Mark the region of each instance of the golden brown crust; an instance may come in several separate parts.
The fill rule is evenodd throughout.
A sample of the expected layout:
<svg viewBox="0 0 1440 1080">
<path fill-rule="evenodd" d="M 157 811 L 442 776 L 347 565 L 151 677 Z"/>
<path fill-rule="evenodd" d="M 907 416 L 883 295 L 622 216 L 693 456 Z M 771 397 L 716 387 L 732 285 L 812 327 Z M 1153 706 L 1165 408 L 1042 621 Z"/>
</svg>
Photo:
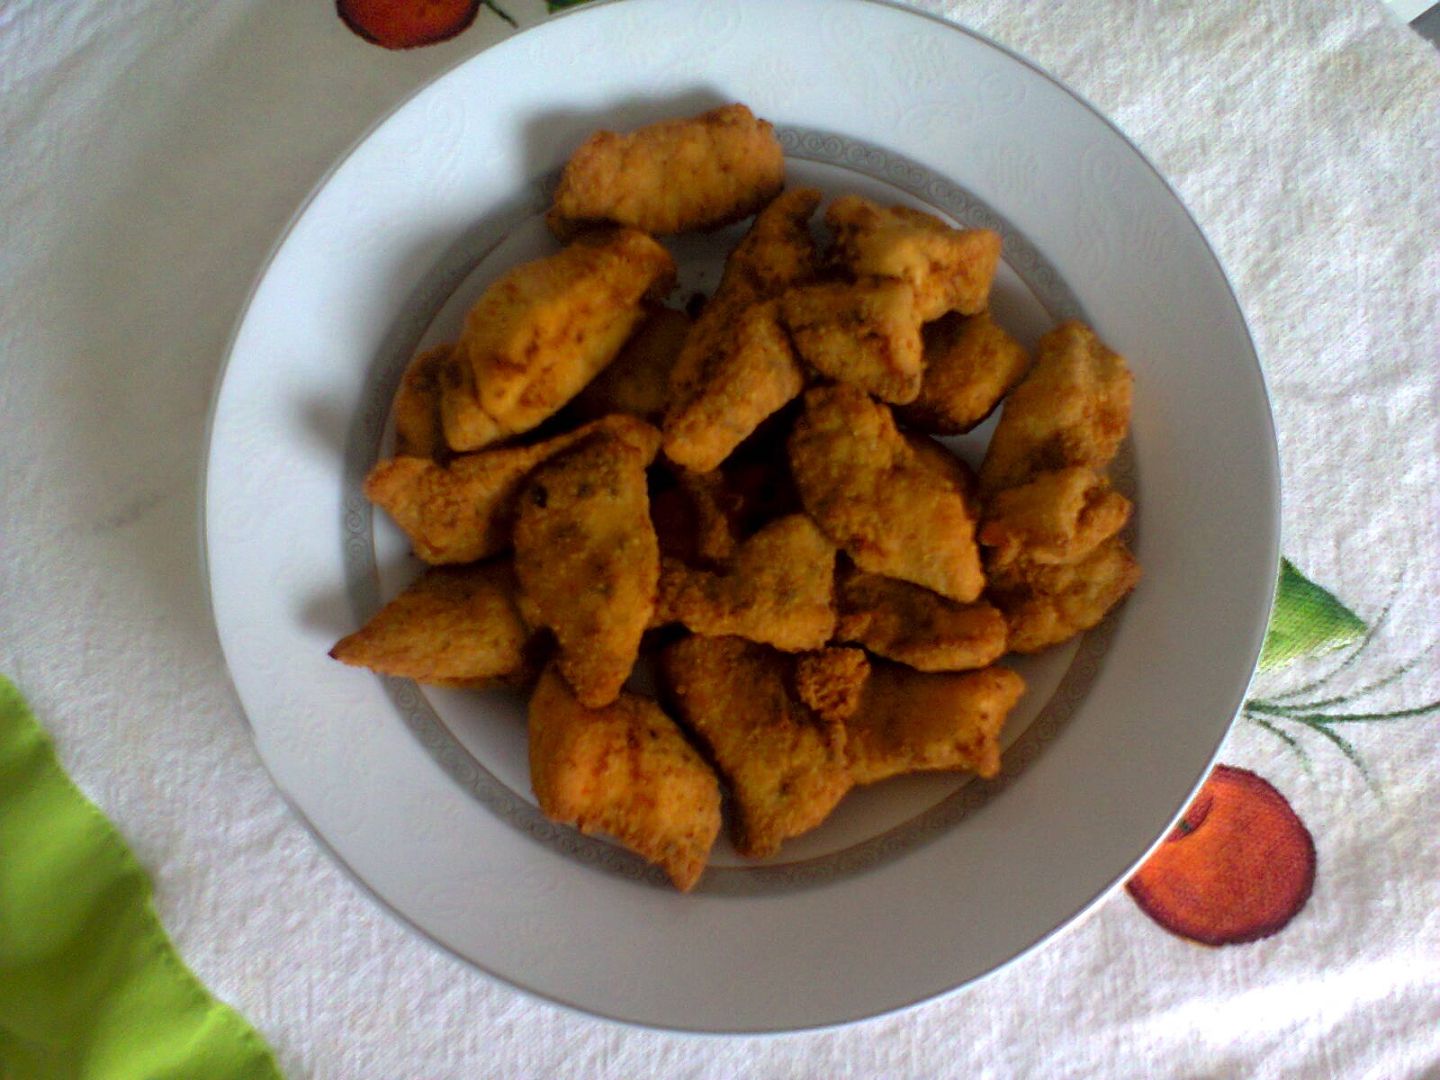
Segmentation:
<svg viewBox="0 0 1440 1080">
<path fill-rule="evenodd" d="M 1080 466 L 1038 473 L 1027 483 L 998 492 L 989 501 L 977 536 L 985 551 L 987 571 L 999 573 L 1022 560 L 1041 565 L 1067 564 L 1082 560 L 1106 540 L 1118 533 L 1128 521 L 1133 507 L 1129 500 L 1111 489 L 1107 478 L 1091 469 Z"/>
<path fill-rule="evenodd" d="M 395 433 L 395 455 L 442 459 L 448 454 L 440 418 L 440 403 L 442 372 L 452 361 L 454 345 L 444 344 L 417 354 L 406 368 L 393 400 L 392 411 Z"/>
<path fill-rule="evenodd" d="M 650 308 L 645 320 L 627 341 L 616 357 L 572 402 L 575 415 L 587 419 L 595 419 L 615 413 L 626 413 L 656 424 L 663 418 L 670 398 L 670 373 L 690 330 L 691 320 L 684 312 L 661 306 Z"/>
<path fill-rule="evenodd" d="M 340 640 L 329 654 L 343 663 L 435 685 L 474 687 L 525 681 L 534 675 L 532 638 L 515 605 L 515 580 L 508 559 L 467 566 L 430 568 L 379 611 L 361 629 Z"/>
<path fill-rule="evenodd" d="M 585 834 L 606 833 L 645 859 L 660 866 L 678 889 L 688 892 L 702 874 L 721 823 L 719 789 L 714 773 L 655 702 L 637 694 L 623 693 L 611 704 L 598 710 L 584 707 L 552 666 L 542 676 L 529 704 L 529 758 L 532 784 L 542 811 L 553 820 L 578 827 Z"/>
<path fill-rule="evenodd" d="M 797 695 L 808 707 L 825 720 L 842 722 L 854 715 L 860 704 L 865 684 L 870 674 L 870 663 L 863 649 L 844 647 L 828 647 L 817 651 L 802 654 L 796 658 L 795 683 Z"/>
<path fill-rule="evenodd" d="M 1007 647 L 1007 627 L 1001 612 L 984 600 L 961 605 L 922 587 L 891 578 L 857 571 L 842 575 L 836 597 L 840 611 L 835 638 L 860 644 L 874 653 L 922 671 L 958 671 L 984 667 L 1003 656 Z"/>
<path fill-rule="evenodd" d="M 543 461 L 596 432 L 608 431 L 634 444 L 649 461 L 658 450 L 659 432 L 634 417 L 615 415 L 583 426 L 573 431 L 529 446 L 503 448 L 455 457 L 444 465 L 425 458 L 399 457 L 378 463 L 367 476 L 363 489 L 367 499 L 385 511 L 407 535 L 418 558 L 432 564 L 461 564 L 487 558 L 509 548 L 520 491 L 528 474 Z"/>
<path fill-rule="evenodd" d="M 1000 767 L 999 735 L 1009 713 L 1024 691 L 1024 682 L 1014 671 L 998 666 L 962 673 L 925 674 L 897 664 L 875 663 L 855 714 L 847 721 L 847 753 L 854 782 L 866 785 L 897 775 L 921 771 L 972 771 L 985 778 L 996 776 Z"/>
<path fill-rule="evenodd" d="M 719 227 L 756 213 L 780 191 L 784 181 L 784 156 L 771 124 L 755 117 L 745 105 L 731 104 L 686 119 L 661 121 L 624 135 L 604 130 L 592 134 L 565 165 L 547 221 L 562 239 L 579 227 L 604 222 L 629 226 L 659 235 Z"/>
<path fill-rule="evenodd" d="M 1043 336 L 1037 346 L 1035 363 L 1029 374 L 1008 396 L 980 471 L 983 488 L 990 493 L 1024 483 L 1035 473 L 1077 465 L 1101 470 L 1114 458 L 1129 426 L 1133 380 L 1123 357 L 1107 348 L 1087 326 L 1071 320 Z"/>
<path fill-rule="evenodd" d="M 614 701 L 633 668 L 642 635 L 655 608 L 659 568 L 658 542 L 649 515 L 645 471 L 648 458 L 638 447 L 608 432 L 600 432 L 537 467 L 522 493 L 514 534 L 516 573 L 520 584 L 519 607 L 528 624 L 553 629 L 558 646 L 557 666 L 584 705 L 597 709 Z"/>
<path fill-rule="evenodd" d="M 867 279 L 856 283 L 828 282 L 795 287 L 783 294 L 780 314 L 802 360 L 822 376 L 854 385 L 884 401 L 903 404 L 914 400 L 920 391 L 923 371 L 921 329 L 913 288 L 905 281 L 890 279 Z"/>
<path fill-rule="evenodd" d="M 789 439 L 791 471 L 807 512 L 830 538 L 842 547 L 862 569 L 910 581 L 964 603 L 976 600 L 984 584 L 974 537 L 975 518 L 959 482 L 941 472 L 928 454 L 921 456 L 896 428 L 888 408 L 844 384 L 813 389 L 805 395 L 805 408 Z"/>
<path fill-rule="evenodd" d="M 690 636 L 672 645 L 661 655 L 661 667 L 683 722 L 707 745 L 712 759 L 731 787 L 737 811 L 733 842 L 742 855 L 758 858 L 773 855 L 784 841 L 819 826 L 852 784 L 844 752 L 844 725 L 815 715 L 793 696 L 793 661 L 783 653 L 739 638 Z"/>
<path fill-rule="evenodd" d="M 1004 396 L 1024 377 L 1030 362 L 1024 347 L 995 322 L 986 311 L 970 317 L 951 314 L 923 326 L 924 377 L 916 399 L 895 411 L 898 419 L 910 426 L 932 434 L 953 435 L 969 431 L 988 417 Z"/>
<path fill-rule="evenodd" d="M 1138 562 L 1118 537 L 1110 538 L 1077 563 L 1041 566 L 1021 560 L 991 575 L 989 596 L 1006 617 L 1010 651 L 1032 654 L 1049 648 L 1095 626 L 1137 586 L 1142 573 Z"/>
</svg>

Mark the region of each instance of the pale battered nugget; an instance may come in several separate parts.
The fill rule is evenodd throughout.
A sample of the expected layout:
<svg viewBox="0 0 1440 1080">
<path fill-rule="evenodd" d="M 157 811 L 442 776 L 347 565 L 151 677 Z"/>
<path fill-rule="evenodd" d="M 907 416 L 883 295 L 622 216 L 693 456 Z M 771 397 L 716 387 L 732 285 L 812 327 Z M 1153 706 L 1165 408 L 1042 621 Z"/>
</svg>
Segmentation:
<svg viewBox="0 0 1440 1080">
<path fill-rule="evenodd" d="M 1040 565 L 1021 561 L 991 576 L 989 595 L 1008 621 L 1008 647 L 1013 652 L 1034 653 L 1065 641 L 1083 631 L 1093 628 L 1138 584 L 1142 573 L 1138 562 L 1119 538 L 1113 536 L 1076 564 Z"/>
<path fill-rule="evenodd" d="M 851 717 L 859 707 L 864 687 L 870 672 L 870 663 L 863 649 L 844 647 L 828 647 L 817 651 L 803 654 L 796 658 L 795 683 L 797 695 L 810 708 L 824 719 L 844 721 Z"/>
<path fill-rule="evenodd" d="M 626 691 L 605 708 L 593 709 L 582 705 L 553 666 L 544 672 L 529 704 L 529 756 L 531 781 L 542 811 L 553 820 L 578 827 L 584 834 L 606 833 L 645 859 L 660 866 L 678 889 L 688 892 L 701 876 L 721 824 L 720 797 L 716 776 L 669 717 L 652 700 Z"/>
<path fill-rule="evenodd" d="M 674 286 L 675 266 L 669 254 L 649 236 L 629 228 L 585 235 L 556 254 L 518 266 L 490 286 L 470 310 L 455 349 L 455 362 L 444 369 L 440 409 L 447 442 L 456 451 L 473 450 L 532 429 L 566 404 L 613 359 L 647 312 L 643 300 L 660 298 Z"/>
<path fill-rule="evenodd" d="M 998 774 L 1000 766 L 1000 732 L 1008 715 L 1026 688 L 1021 676 L 1000 665 L 965 673 L 919 673 L 901 665 L 874 663 L 857 711 L 846 722 L 848 759 L 855 784 L 869 784 L 897 775 L 922 771 L 971 771 L 986 779 Z"/>
<path fill-rule="evenodd" d="M 907 282 L 893 279 L 867 279 L 856 283 L 830 282 L 798 286 L 788 291 L 781 300 L 781 316 L 803 361 L 821 375 L 857 386 L 883 401 L 902 404 L 914 400 L 920 391 L 923 372 L 921 322 L 916 309 L 914 289 Z"/>
<path fill-rule="evenodd" d="M 923 326 L 924 376 L 917 398 L 897 410 L 897 418 L 910 426 L 933 434 L 954 435 L 968 431 L 984 420 L 1025 374 L 1030 363 L 1026 350 L 985 312 L 969 317 L 952 314 Z"/>
<path fill-rule="evenodd" d="M 395 455 L 440 459 L 448 453 L 440 418 L 441 379 L 444 368 L 452 362 L 453 346 L 446 344 L 424 351 L 415 356 L 405 370 L 393 401 L 392 410 L 395 432 Z"/>
<path fill-rule="evenodd" d="M 977 535 L 986 552 L 986 567 L 991 572 L 1003 571 L 1021 559 L 1041 566 L 1079 562 L 1103 542 L 1118 533 L 1128 521 L 1133 507 L 1128 499 L 1111 489 L 1108 479 L 1089 468 L 1078 466 L 1055 471 L 1037 473 L 1029 482 L 997 493 L 990 501 Z"/>
<path fill-rule="evenodd" d="M 657 425 L 662 420 L 670 397 L 670 373 L 689 332 L 692 322 L 685 313 L 671 308 L 656 306 L 614 359 L 572 402 L 575 414 L 583 418 L 592 419 L 619 412 L 637 416 Z"/>
<path fill-rule="evenodd" d="M 821 198 L 818 191 L 802 188 L 784 192 L 762 211 L 727 260 L 721 282 L 697 319 L 671 373 L 671 403 L 665 419 L 665 453 L 673 462 L 703 473 L 715 468 L 768 417 L 801 392 L 805 375 L 779 319 L 775 300 L 792 285 L 812 279 L 817 270 L 818 257 L 808 223 Z"/>
<path fill-rule="evenodd" d="M 894 277 L 909 282 L 915 290 L 915 305 L 922 321 L 928 322 L 952 311 L 970 315 L 985 309 L 1002 250 L 999 234 L 987 229 L 960 230 L 950 227 L 934 216 L 903 206 L 882 207 L 861 197 L 850 195 L 833 200 L 824 218 L 835 234 L 834 257 L 857 277 Z"/>
<path fill-rule="evenodd" d="M 583 426 L 576 430 L 530 446 L 502 448 L 458 456 L 443 465 L 422 457 L 398 457 L 378 463 L 366 478 L 363 491 L 368 499 L 386 512 L 407 535 L 418 558 L 432 564 L 469 563 L 501 552 L 509 547 L 520 491 L 528 474 L 543 461 L 589 435 L 608 430 L 634 444 L 650 461 L 658 450 L 660 432 L 632 416 L 615 415 Z"/>
<path fill-rule="evenodd" d="M 856 571 L 842 575 L 837 592 L 839 615 L 834 636 L 839 640 L 858 643 L 878 655 L 926 672 L 958 671 L 985 667 L 1001 657 L 1007 649 L 1007 627 L 1001 612 L 984 600 L 962 605 L 917 585 L 878 575 Z"/>
<path fill-rule="evenodd" d="M 977 599 L 984 585 L 974 534 L 975 517 L 959 485 L 916 451 L 895 426 L 890 410 L 855 388 L 843 384 L 810 390 L 805 396 L 805 407 L 789 439 L 790 468 L 806 510 L 830 539 L 843 548 L 861 569 L 917 583 L 964 604 Z"/>
<path fill-rule="evenodd" d="M 655 608 L 659 571 L 658 542 L 649 515 L 645 469 L 649 459 L 636 445 L 603 431 L 552 458 L 534 471 L 522 494 L 514 532 L 515 568 L 520 585 L 519 607 L 528 624 L 553 629 L 558 646 L 557 666 L 583 704 L 596 709 L 614 702 L 634 665 L 642 636 Z"/>
<path fill-rule="evenodd" d="M 687 119 L 661 121 L 625 135 L 603 130 L 592 134 L 572 156 L 563 171 L 547 221 L 557 236 L 566 237 L 578 227 L 599 223 L 626 225 L 658 235 L 714 228 L 740 220 L 762 209 L 783 187 L 785 166 L 782 149 L 770 123 L 756 118 L 746 106 L 733 103 Z"/>
<path fill-rule="evenodd" d="M 508 559 L 463 567 L 430 568 L 378 612 L 360 630 L 345 637 L 329 652 L 332 657 L 349 665 L 365 667 L 381 674 L 409 678 L 423 683 L 472 687 L 522 682 L 535 674 L 533 636 L 522 622 L 515 604 L 515 579 Z"/>
<path fill-rule="evenodd" d="M 821 824 L 852 784 L 845 755 L 844 724 L 818 716 L 797 700 L 792 691 L 793 660 L 781 652 L 739 638 L 690 636 L 672 645 L 661 654 L 661 667 L 682 721 L 701 739 L 733 792 L 736 809 L 734 844 L 742 855 L 758 858 L 775 854 L 784 840 L 804 833 Z"/>
<path fill-rule="evenodd" d="M 1113 459 L 1127 431 L 1131 408 L 1133 379 L 1123 358 L 1103 345 L 1091 329 L 1078 322 L 1070 320 L 1043 336 L 1037 345 L 1036 360 L 1028 376 L 1009 394 L 980 470 L 982 485 L 988 493 L 1022 484 L 1038 472 L 1080 465 L 1101 470 Z"/>
<path fill-rule="evenodd" d="M 772 522 L 740 545 L 726 565 L 720 571 L 692 568 L 672 559 L 666 562 L 662 572 L 659 605 L 667 616 L 696 633 L 715 636 L 734 635 L 790 652 L 819 649 L 830 639 L 835 627 L 834 585 L 835 547 L 805 514 L 797 514 Z"/>
</svg>

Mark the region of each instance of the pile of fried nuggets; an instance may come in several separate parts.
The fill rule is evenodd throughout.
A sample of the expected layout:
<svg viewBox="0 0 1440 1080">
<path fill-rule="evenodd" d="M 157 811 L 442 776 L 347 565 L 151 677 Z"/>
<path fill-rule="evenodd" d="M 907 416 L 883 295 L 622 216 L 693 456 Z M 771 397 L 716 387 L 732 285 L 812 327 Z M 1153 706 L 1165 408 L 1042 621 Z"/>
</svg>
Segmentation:
<svg viewBox="0 0 1440 1080">
<path fill-rule="evenodd" d="M 997 661 L 1006 651 L 1039 652 L 1093 626 L 1138 582 L 1139 566 L 1118 536 L 1132 508 L 1103 475 L 1128 429 L 1132 380 L 1124 362 L 1083 325 L 1067 322 L 1040 339 L 1034 360 L 986 312 L 1002 243 L 991 230 L 957 230 L 920 211 L 841 196 L 823 214 L 832 239 L 823 252 L 809 230 L 821 194 L 784 187 L 784 159 L 771 125 L 737 104 L 625 134 L 595 133 L 567 163 L 547 220 L 565 248 L 506 273 L 472 307 L 458 342 L 417 356 L 394 398 L 395 456 L 371 470 L 364 491 L 401 526 L 428 570 L 331 655 L 378 672 L 448 687 L 529 686 L 529 763 L 537 800 L 550 818 L 614 837 L 689 890 L 701 875 L 722 822 L 721 780 L 731 796 L 733 844 L 744 856 L 763 857 L 822 822 L 850 788 L 921 769 L 998 773 L 1000 729 L 1025 684 Z M 724 226 L 756 215 L 696 318 L 658 303 L 674 286 L 675 263 L 653 236 Z M 932 436 L 966 432 L 984 419 L 1007 400 L 978 477 Z M 624 689 L 642 654 L 658 660 L 660 701 Z"/>
</svg>

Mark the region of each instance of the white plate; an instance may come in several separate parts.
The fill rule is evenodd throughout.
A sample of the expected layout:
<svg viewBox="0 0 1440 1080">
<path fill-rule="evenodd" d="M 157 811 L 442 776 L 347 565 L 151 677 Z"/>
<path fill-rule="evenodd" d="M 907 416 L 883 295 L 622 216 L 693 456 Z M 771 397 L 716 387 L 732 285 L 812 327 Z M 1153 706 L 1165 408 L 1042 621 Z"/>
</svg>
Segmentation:
<svg viewBox="0 0 1440 1080">
<path fill-rule="evenodd" d="M 356 877 L 423 933 L 494 975 L 553 1000 L 611 1018 L 697 1031 L 766 1031 L 829 1025 L 914 1004 L 983 976 L 1065 926 L 1123 880 L 1186 805 L 1243 699 L 1262 638 L 1277 570 L 1278 472 L 1272 423 L 1254 349 L 1228 282 L 1195 224 L 1155 170 L 1095 111 L 1027 62 L 954 25 L 872 0 L 626 0 L 582 9 L 507 40 L 438 79 L 384 120 L 322 182 L 273 253 L 238 326 L 213 410 L 204 532 L 215 618 L 234 681 L 275 782 Z M 1121 472 L 1140 504 L 1136 547 L 1148 576 L 1122 610 L 1077 645 L 1024 666 L 1032 688 L 1010 729 L 1004 776 L 992 784 L 921 776 L 851 794 L 829 823 L 764 866 L 746 865 L 722 846 L 696 893 L 680 897 L 623 851 L 543 821 L 528 790 L 521 704 L 501 698 L 433 692 L 338 665 L 325 652 L 414 572 L 393 529 L 370 513 L 358 484 L 381 450 L 389 399 L 405 361 L 420 342 L 452 335 L 463 307 L 500 268 L 544 250 L 544 186 L 572 148 L 596 126 L 621 127 L 739 99 L 780 125 L 795 180 L 922 205 L 962 223 L 1000 228 L 1007 258 L 995 299 L 1000 318 L 1030 340 L 1061 316 L 1081 315 L 1130 360 L 1138 380 L 1132 441 Z M 725 236 L 674 243 L 693 287 Z"/>
</svg>

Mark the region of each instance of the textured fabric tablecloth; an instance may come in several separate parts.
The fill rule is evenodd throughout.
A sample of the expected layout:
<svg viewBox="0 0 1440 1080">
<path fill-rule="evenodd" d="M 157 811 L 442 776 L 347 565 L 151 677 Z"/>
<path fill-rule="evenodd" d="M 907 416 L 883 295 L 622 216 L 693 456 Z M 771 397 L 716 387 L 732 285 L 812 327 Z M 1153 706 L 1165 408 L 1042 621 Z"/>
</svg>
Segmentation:
<svg viewBox="0 0 1440 1080">
<path fill-rule="evenodd" d="M 383 52 L 347 31 L 328 0 L 74 0 L 7 0 L 0 8 L 0 665 L 26 694 L 76 782 L 111 816 L 154 878 L 160 916 L 200 978 L 254 1022 L 294 1077 L 631 1077 L 1045 1075 L 1402 1077 L 1440 1074 L 1440 744 L 1435 713 L 1327 723 L 1293 710 L 1239 723 L 1220 760 L 1273 783 L 1313 836 L 1317 870 L 1311 898 L 1279 932 L 1256 943 L 1205 949 L 1170 933 L 1120 891 L 1082 924 L 978 986 L 905 1013 L 826 1033 L 774 1038 L 699 1039 L 628 1029 L 547 1006 L 488 979 L 421 940 L 358 889 L 287 809 L 256 757 L 209 624 L 197 540 L 197 498 L 206 413 L 229 328 L 276 234 L 330 163 L 379 116 L 429 78 L 511 31 L 489 10 L 453 42 L 406 53 Z M 1325 685 L 1288 701 L 1321 699 L 1325 716 L 1400 712 L 1439 698 L 1440 472 L 1440 58 L 1376 3 L 1346 0 L 931 4 L 1051 69 L 1113 118 L 1174 183 L 1226 263 L 1264 358 L 1282 442 L 1285 554 L 1375 631 L 1358 658 Z M 1254 693 L 1271 701 L 1338 666 L 1356 647 L 1263 675 Z M 538 0 L 507 0 L 522 26 L 545 17 Z"/>
</svg>

